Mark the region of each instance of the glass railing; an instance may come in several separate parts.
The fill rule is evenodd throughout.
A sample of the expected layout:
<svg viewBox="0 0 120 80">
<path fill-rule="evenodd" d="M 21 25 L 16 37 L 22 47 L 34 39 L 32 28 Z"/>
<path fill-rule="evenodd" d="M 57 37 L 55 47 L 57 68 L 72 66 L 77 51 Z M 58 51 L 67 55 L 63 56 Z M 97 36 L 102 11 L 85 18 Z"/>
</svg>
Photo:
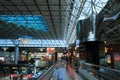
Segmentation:
<svg viewBox="0 0 120 80">
<path fill-rule="evenodd" d="M 92 79 L 91 80 L 93 80 L 94 77 L 94 80 L 96 79 L 96 80 L 120 80 L 120 71 L 115 69 L 110 68 L 109 66 L 104 67 L 104 66 L 94 65 L 95 64 L 85 63 L 81 65 L 83 67 L 80 67 L 80 69 L 79 70 L 83 73 L 86 72 L 86 73 L 90 73 L 86 76 L 86 74 L 83 74 L 83 75 L 85 78 L 90 78 L 91 77 Z M 91 76 L 88 76 L 88 75 L 91 75 Z M 82 72 L 83 71 L 83 72 Z M 92 77 L 91 77 L 92 76 Z"/>
</svg>

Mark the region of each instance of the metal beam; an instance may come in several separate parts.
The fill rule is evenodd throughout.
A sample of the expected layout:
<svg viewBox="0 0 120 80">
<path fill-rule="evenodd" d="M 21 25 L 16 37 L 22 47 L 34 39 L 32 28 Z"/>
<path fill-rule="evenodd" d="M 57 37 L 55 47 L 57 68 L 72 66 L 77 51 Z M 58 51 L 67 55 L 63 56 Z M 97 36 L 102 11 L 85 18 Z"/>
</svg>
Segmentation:
<svg viewBox="0 0 120 80">
<path fill-rule="evenodd" d="M 110 31 L 111 32 L 118 36 L 118 34 L 109 28 L 108 27 L 104 27 L 108 30 L 106 33 L 107 35 Z"/>
<path fill-rule="evenodd" d="M 77 20 L 79 17 L 85 4 L 86 0 L 82 0 L 80 7 L 79 7 L 77 15 L 75 20 L 72 26 L 72 28 L 69 34 L 71 35 L 69 37 L 68 35 L 67 42 L 69 42 L 71 36 L 76 24 L 77 24 Z"/>
<path fill-rule="evenodd" d="M 111 32 L 115 33 L 118 35 L 120 35 L 116 33 L 114 30 L 118 29 L 119 31 L 120 25 L 118 25 L 113 28 L 108 30 L 106 33 L 107 34 Z"/>
<path fill-rule="evenodd" d="M 28 7 L 24 1 L 25 0 L 22 0 L 23 4 L 24 4 L 28 11 L 28 13 L 29 11 L 32 16 L 33 16 L 33 15 L 31 11 Z M 33 34 L 36 36 L 38 36 L 39 39 L 40 37 L 40 36 L 44 38 L 44 36 L 42 35 L 37 35 L 32 32 L 31 32 L 32 31 L 28 29 L 28 31 L 29 31 Z M 35 30 L 38 34 L 43 34 L 41 33 L 36 30 Z M 25 20 L 27 21 L 26 18 Z M 39 10 L 39 12 L 40 12 L 40 11 Z M 34 18 L 35 17 L 33 17 L 33 18 Z"/>
<path fill-rule="evenodd" d="M 46 0 L 49 12 L 50 16 L 53 26 L 54 32 L 56 36 L 57 40 L 58 38 L 57 33 L 55 27 L 52 15 L 50 10 L 50 6 L 48 0 Z M 52 34 L 51 35 L 52 37 Z"/>
</svg>

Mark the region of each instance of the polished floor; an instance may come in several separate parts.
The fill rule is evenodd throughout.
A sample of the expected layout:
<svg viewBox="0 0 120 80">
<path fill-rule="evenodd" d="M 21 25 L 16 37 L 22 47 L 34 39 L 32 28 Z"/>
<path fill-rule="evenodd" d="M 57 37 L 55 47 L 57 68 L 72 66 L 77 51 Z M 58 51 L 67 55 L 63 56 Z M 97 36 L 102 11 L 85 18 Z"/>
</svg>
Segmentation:
<svg viewBox="0 0 120 80">
<path fill-rule="evenodd" d="M 74 66 L 70 65 L 71 64 L 67 65 L 63 63 L 60 63 L 58 68 L 56 69 L 55 69 L 52 80 L 83 80 L 81 76 L 76 72 Z"/>
</svg>

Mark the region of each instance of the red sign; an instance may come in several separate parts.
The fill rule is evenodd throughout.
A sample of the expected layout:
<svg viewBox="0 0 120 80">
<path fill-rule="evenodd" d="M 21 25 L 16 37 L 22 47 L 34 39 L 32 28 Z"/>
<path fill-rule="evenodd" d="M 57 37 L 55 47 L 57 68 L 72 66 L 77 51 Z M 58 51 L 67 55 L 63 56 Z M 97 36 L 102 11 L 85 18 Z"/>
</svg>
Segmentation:
<svg viewBox="0 0 120 80">
<path fill-rule="evenodd" d="M 47 53 L 55 53 L 55 48 L 47 48 Z"/>
</svg>

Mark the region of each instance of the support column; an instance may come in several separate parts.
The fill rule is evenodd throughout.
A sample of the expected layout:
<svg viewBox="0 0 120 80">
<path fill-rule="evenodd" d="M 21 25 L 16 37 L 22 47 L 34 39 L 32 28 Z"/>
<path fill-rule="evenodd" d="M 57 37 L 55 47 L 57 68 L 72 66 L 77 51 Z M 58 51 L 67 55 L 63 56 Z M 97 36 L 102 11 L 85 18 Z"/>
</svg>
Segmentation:
<svg viewBox="0 0 120 80">
<path fill-rule="evenodd" d="M 6 51 L 4 51 L 3 55 L 4 53 L 4 63 L 6 63 Z"/>
<path fill-rule="evenodd" d="M 53 53 L 55 54 L 55 63 L 58 61 L 57 56 L 58 58 L 58 53 L 57 52 Z"/>
<path fill-rule="evenodd" d="M 19 52 L 19 48 L 17 44 L 15 47 L 15 59 L 14 60 L 15 64 L 18 64 Z"/>
<path fill-rule="evenodd" d="M 99 43 L 98 41 L 87 41 L 89 42 L 85 42 L 86 53 L 87 55 L 87 61 L 86 59 L 87 62 L 92 64 L 99 65 L 99 51 L 98 47 Z"/>
</svg>

